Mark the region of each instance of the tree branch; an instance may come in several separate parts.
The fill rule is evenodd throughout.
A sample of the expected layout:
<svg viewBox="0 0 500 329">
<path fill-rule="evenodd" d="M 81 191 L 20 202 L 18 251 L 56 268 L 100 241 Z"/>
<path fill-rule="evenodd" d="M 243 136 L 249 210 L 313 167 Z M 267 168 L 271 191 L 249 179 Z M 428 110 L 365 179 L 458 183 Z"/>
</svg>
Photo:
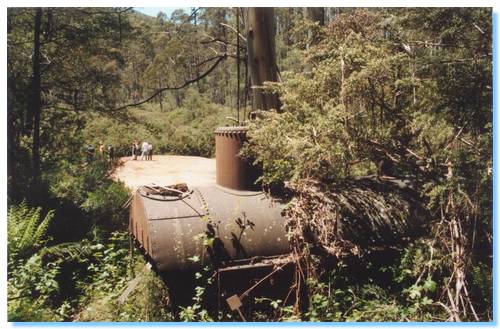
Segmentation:
<svg viewBox="0 0 500 329">
<path fill-rule="evenodd" d="M 212 61 L 219 58 L 225 55 L 219 55 L 212 57 L 202 61 L 202 62 L 192 65 L 196 67 L 202 66 L 202 65 Z"/>
<path fill-rule="evenodd" d="M 212 72 L 221 62 L 227 58 L 227 54 L 225 54 L 218 57 L 217 61 L 205 72 L 199 76 L 195 78 L 185 81 L 182 85 L 174 87 L 165 87 L 157 89 L 152 95 L 145 99 L 141 101 L 124 105 L 115 109 L 109 110 L 105 112 L 109 112 L 107 113 L 116 112 L 125 109 L 129 107 L 135 107 L 143 104 L 148 102 L 153 99 L 161 93 L 168 90 L 179 90 L 193 83 L 202 79 Z M 216 58 L 215 56 L 212 60 Z"/>
<path fill-rule="evenodd" d="M 241 49 L 245 49 L 245 47 L 240 45 L 240 46 L 234 44 L 230 42 L 219 38 L 215 38 L 211 36 L 207 35 L 210 39 L 211 40 L 204 40 L 199 42 L 202 44 L 215 43 L 219 43 L 225 45 L 229 45 L 234 47 L 238 47 Z"/>
<path fill-rule="evenodd" d="M 197 8 L 195 8 L 191 13 L 187 20 L 187 21 L 191 21 L 201 8 L 199 7 Z"/>
<path fill-rule="evenodd" d="M 75 9 L 84 14 L 89 15 L 97 15 L 102 14 L 106 15 L 111 14 L 119 14 L 127 12 L 133 9 L 133 7 L 127 7 L 123 9 L 112 8 L 115 10 L 110 11 L 102 10 L 94 8 L 84 8 L 75 8 Z M 92 10 L 87 10 L 87 9 L 91 9 Z"/>
<path fill-rule="evenodd" d="M 247 42 L 247 39 L 241 34 L 237 31 L 237 29 L 229 25 L 224 23 L 220 23 L 220 25 L 227 27 L 231 29 L 235 32 L 236 32 L 238 36 L 246 42 Z"/>
<path fill-rule="evenodd" d="M 202 62 L 193 65 L 191 66 L 197 67 L 202 66 L 202 65 L 212 61 L 221 57 L 222 56 L 228 57 L 231 58 L 238 59 L 237 55 L 228 53 L 224 53 L 224 54 L 217 53 L 217 55 L 215 56 L 202 61 Z M 240 57 L 240 61 L 242 62 L 246 62 L 246 57 Z M 216 51 L 212 49 L 213 48 L 210 48 L 214 51 Z"/>
</svg>

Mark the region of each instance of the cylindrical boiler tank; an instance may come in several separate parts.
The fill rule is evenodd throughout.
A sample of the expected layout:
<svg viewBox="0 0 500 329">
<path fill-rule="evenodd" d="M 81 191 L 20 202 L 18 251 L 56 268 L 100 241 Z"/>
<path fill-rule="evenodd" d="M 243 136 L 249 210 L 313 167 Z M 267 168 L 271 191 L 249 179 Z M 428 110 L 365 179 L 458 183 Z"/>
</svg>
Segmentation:
<svg viewBox="0 0 500 329">
<path fill-rule="evenodd" d="M 192 188 L 191 193 L 185 193 L 178 198 L 174 197 L 159 198 L 149 195 L 140 189 L 135 193 L 130 212 L 130 229 L 146 253 L 153 261 L 159 272 L 172 273 L 198 269 L 208 262 L 216 263 L 217 266 L 224 266 L 234 261 L 257 257 L 274 256 L 289 253 L 289 245 L 285 233 L 284 220 L 281 214 L 283 206 L 262 192 L 232 190 L 214 184 L 213 186 Z"/>
</svg>

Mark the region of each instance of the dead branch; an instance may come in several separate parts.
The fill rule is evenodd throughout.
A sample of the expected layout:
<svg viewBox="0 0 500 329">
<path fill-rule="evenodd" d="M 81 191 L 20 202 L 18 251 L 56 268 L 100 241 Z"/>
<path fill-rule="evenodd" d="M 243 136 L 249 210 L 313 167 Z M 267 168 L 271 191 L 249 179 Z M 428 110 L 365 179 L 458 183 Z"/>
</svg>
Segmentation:
<svg viewBox="0 0 500 329">
<path fill-rule="evenodd" d="M 473 23 L 473 25 L 481 34 L 485 34 L 485 32 L 475 23 Z"/>
<path fill-rule="evenodd" d="M 464 126 L 462 126 L 458 132 L 447 145 L 444 149 L 445 150 L 447 150 L 450 145 L 460 136 L 464 128 Z"/>
<path fill-rule="evenodd" d="M 213 57 L 207 59 L 199 63 L 192 65 L 196 67 L 202 66 L 202 65 L 212 61 L 222 56 L 225 56 L 231 58 L 238 59 L 237 55 L 228 53 L 223 54 L 217 53 L 217 55 Z M 246 61 L 246 57 L 242 57 L 244 58 L 240 58 L 241 63 Z M 211 49 L 213 50 L 212 47 Z"/>
<path fill-rule="evenodd" d="M 77 8 L 78 11 L 84 14 L 89 15 L 97 15 L 102 14 L 106 15 L 113 14 L 121 14 L 129 11 L 133 9 L 133 7 L 126 7 L 128 8 L 112 11 L 108 11 L 96 9 L 91 10 L 87 10 L 87 8 Z"/>
<path fill-rule="evenodd" d="M 472 148 L 475 152 L 476 154 L 480 154 L 481 152 L 473 143 L 461 137 L 459 137 L 457 138 L 465 144 Z"/>
<path fill-rule="evenodd" d="M 217 60 L 207 71 L 200 75 L 195 78 L 186 81 L 182 84 L 178 86 L 172 87 L 165 87 L 157 89 L 154 93 L 147 98 L 141 101 L 135 103 L 131 103 L 111 110 L 105 111 L 109 113 L 120 111 L 129 107 L 135 107 L 141 105 L 150 101 L 161 93 L 165 91 L 172 90 L 178 90 L 182 89 L 191 84 L 202 79 L 212 72 L 221 62 L 227 58 L 226 54 L 219 56 Z"/>
<path fill-rule="evenodd" d="M 218 54 L 218 55 L 207 59 L 202 61 L 202 62 L 194 64 L 193 66 L 198 67 L 203 65 L 214 60 L 219 58 L 224 55 L 222 55 Z"/>
<path fill-rule="evenodd" d="M 220 23 L 220 25 L 224 26 L 229 28 L 235 32 L 236 32 L 239 37 L 246 42 L 247 42 L 247 39 L 241 34 L 237 31 L 237 29 L 229 25 L 224 23 Z"/>
<path fill-rule="evenodd" d="M 217 43 L 225 45 L 229 45 L 234 47 L 238 47 L 243 50 L 246 49 L 244 46 L 240 45 L 239 46 L 230 42 L 229 41 L 207 35 L 210 39 L 211 40 L 204 40 L 199 42 L 202 44 Z"/>
</svg>

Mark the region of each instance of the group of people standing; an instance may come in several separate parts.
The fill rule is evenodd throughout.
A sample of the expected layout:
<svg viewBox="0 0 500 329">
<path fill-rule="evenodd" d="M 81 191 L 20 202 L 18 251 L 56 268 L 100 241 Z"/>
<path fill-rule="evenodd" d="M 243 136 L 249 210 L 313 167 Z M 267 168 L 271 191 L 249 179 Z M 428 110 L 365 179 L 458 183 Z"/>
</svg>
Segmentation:
<svg viewBox="0 0 500 329">
<path fill-rule="evenodd" d="M 147 142 L 148 141 L 143 141 L 142 145 L 140 145 L 138 141 L 134 141 L 132 145 L 132 158 L 133 160 L 137 160 L 137 158 L 140 154 L 142 160 L 152 160 L 153 152 L 153 146 L 152 144 Z"/>
<path fill-rule="evenodd" d="M 142 160 L 152 160 L 153 152 L 153 145 L 145 141 L 141 144 L 137 141 L 132 142 L 132 159 L 137 161 L 137 157 L 140 156 Z M 113 161 L 115 158 L 115 150 L 112 144 L 110 144 L 106 147 L 104 143 L 101 141 L 98 148 L 98 155 L 101 160 L 106 160 Z M 89 163 L 93 161 L 95 157 L 95 147 L 91 144 L 87 144 L 85 151 L 87 163 Z"/>
<path fill-rule="evenodd" d="M 102 159 L 106 159 L 106 157 L 109 161 L 113 161 L 115 159 L 115 155 L 114 148 L 112 144 L 108 144 L 107 149 L 102 141 L 99 143 L 98 154 L 101 160 Z M 86 158 L 88 164 L 94 160 L 95 147 L 91 144 L 87 144 L 86 151 Z"/>
</svg>

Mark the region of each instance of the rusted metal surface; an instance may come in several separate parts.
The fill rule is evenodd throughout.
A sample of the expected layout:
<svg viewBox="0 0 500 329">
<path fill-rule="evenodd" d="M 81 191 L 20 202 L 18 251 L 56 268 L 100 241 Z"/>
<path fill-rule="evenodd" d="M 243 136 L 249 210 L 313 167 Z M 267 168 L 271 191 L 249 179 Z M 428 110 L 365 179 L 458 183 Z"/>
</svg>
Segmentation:
<svg viewBox="0 0 500 329">
<path fill-rule="evenodd" d="M 247 127 L 240 127 L 220 127 L 215 130 L 216 150 L 216 183 L 220 185 L 231 189 L 242 190 L 255 189 L 254 183 L 258 176 L 255 168 L 247 161 L 241 158 L 238 154 L 243 144 L 246 140 Z"/>
<path fill-rule="evenodd" d="M 238 297 L 241 304 L 239 308 L 243 313 L 248 313 L 252 309 L 264 308 L 266 304 L 259 304 L 255 302 L 258 298 L 265 297 L 275 300 L 279 299 L 283 301 L 283 305 L 289 305 L 296 301 L 294 294 L 290 294 L 290 289 L 295 283 L 295 266 L 292 257 L 283 254 L 283 256 L 256 262 L 248 262 L 243 265 L 233 266 L 229 266 L 219 270 L 217 274 L 218 284 L 219 309 L 226 307 L 232 310 L 236 305 L 234 296 Z"/>
<path fill-rule="evenodd" d="M 131 231 L 147 254 L 155 263 L 158 270 L 163 273 L 196 270 L 208 262 L 213 262 L 218 267 L 222 267 L 236 260 L 247 259 L 258 256 L 264 257 L 289 253 L 289 245 L 285 235 L 284 220 L 281 215 L 283 205 L 273 200 L 262 192 L 230 190 L 213 184 L 214 186 L 194 188 L 192 193 L 184 193 L 182 198 L 175 199 L 159 200 L 139 191 L 135 195 L 131 205 L 130 220 Z"/>
<path fill-rule="evenodd" d="M 246 259 L 256 256 L 271 256 L 284 254 L 289 252 L 289 246 L 284 225 L 285 221 L 281 214 L 284 205 L 271 198 L 263 192 L 241 191 L 232 190 L 217 186 L 201 187 L 197 189 L 205 198 L 209 213 L 209 217 L 220 240 L 213 247 L 213 256 L 216 261 L 225 263 L 229 260 Z"/>
<path fill-rule="evenodd" d="M 147 254 L 149 254 L 150 250 L 149 243 L 146 243 L 145 236 L 149 236 L 149 225 L 148 220 L 140 194 L 134 193 L 132 201 L 130 206 L 130 210 L 129 231 L 131 232 Z"/>
</svg>

